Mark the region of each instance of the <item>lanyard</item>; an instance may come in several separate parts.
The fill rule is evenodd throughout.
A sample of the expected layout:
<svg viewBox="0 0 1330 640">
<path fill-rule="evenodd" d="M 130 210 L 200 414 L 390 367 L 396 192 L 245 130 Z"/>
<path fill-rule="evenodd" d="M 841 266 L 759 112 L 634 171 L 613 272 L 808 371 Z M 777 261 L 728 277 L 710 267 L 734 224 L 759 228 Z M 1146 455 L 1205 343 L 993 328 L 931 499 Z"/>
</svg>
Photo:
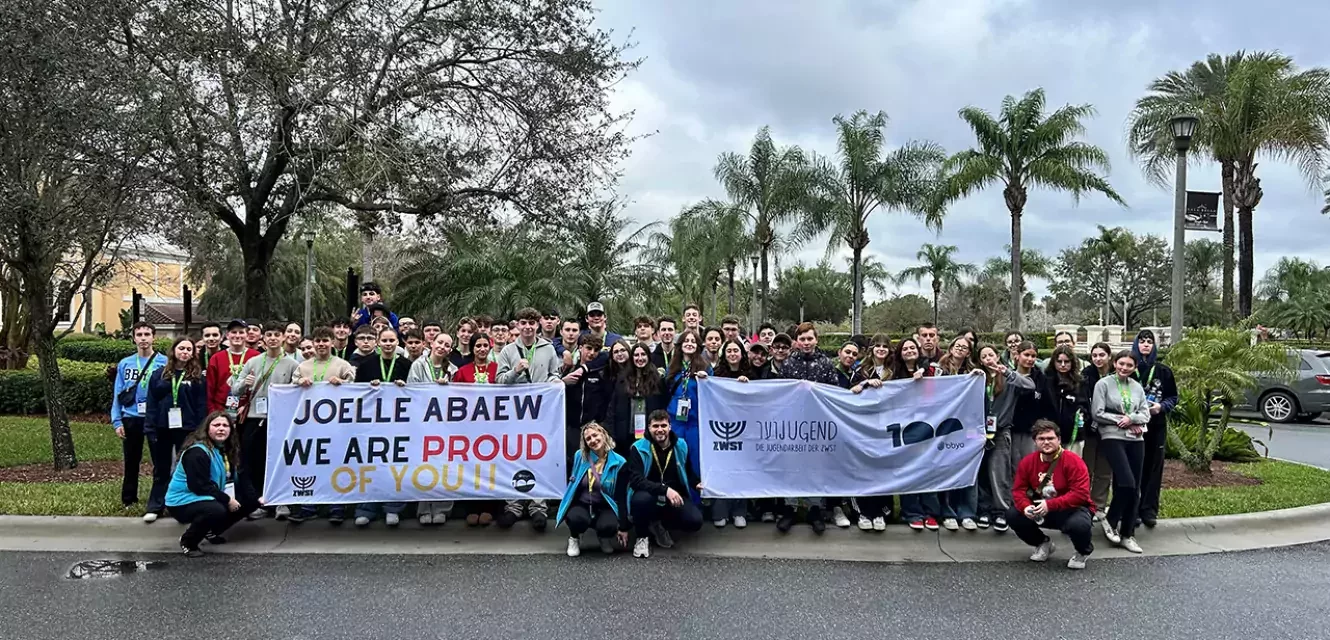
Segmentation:
<svg viewBox="0 0 1330 640">
<path fill-rule="evenodd" d="M 172 387 L 173 407 L 178 407 L 178 394 L 181 383 L 183 379 L 184 371 L 183 370 L 175 372 L 177 375 L 173 378 Z"/>
<path fill-rule="evenodd" d="M 653 461 L 660 475 L 661 481 L 664 482 L 665 478 L 665 469 L 671 464 L 673 453 L 673 449 L 671 449 L 667 456 L 663 465 L 659 461 L 656 449 L 653 443 L 651 448 Z"/>
<path fill-rule="evenodd" d="M 238 359 L 232 359 L 232 355 L 229 349 L 227 353 L 231 374 L 235 375 L 243 364 L 245 353 L 238 354 Z"/>
<path fill-rule="evenodd" d="M 263 386 L 270 378 L 278 362 L 282 358 L 274 359 L 270 359 L 266 353 L 263 356 L 265 363 L 271 360 L 271 363 L 264 374 L 260 377 L 255 390 L 257 393 L 257 387 Z M 262 370 L 264 365 L 260 363 L 258 369 Z"/>
<path fill-rule="evenodd" d="M 316 382 L 322 382 L 325 380 L 327 372 L 331 362 L 331 357 L 324 361 L 322 370 L 319 369 L 319 363 L 317 359 L 312 367 L 313 373 L 313 380 Z"/>
<path fill-rule="evenodd" d="M 347 350 L 349 349 L 349 342 L 348 345 L 340 349 L 334 348 L 332 350 L 332 354 L 343 359 L 346 359 Z"/>
<path fill-rule="evenodd" d="M 1130 384 L 1124 384 L 1122 380 L 1119 377 L 1116 381 L 1123 405 L 1124 414 L 1129 414 L 1131 411 L 1131 401 Z"/>
<path fill-rule="evenodd" d="M 432 356 L 425 359 L 425 363 L 429 371 L 431 381 L 437 381 L 439 377 L 437 371 L 434 366 L 432 362 Z M 445 360 L 446 363 L 446 357 Z"/>
<path fill-rule="evenodd" d="M 147 388 L 148 376 L 146 370 L 151 363 L 151 358 L 145 363 L 141 357 L 136 354 L 136 369 L 139 371 L 140 377 L 138 381 L 138 385 L 143 388 Z"/>
<path fill-rule="evenodd" d="M 592 493 L 597 479 L 600 477 L 603 472 L 604 461 L 601 461 L 589 468 L 587 473 L 588 475 L 588 493 Z"/>
<path fill-rule="evenodd" d="M 389 382 L 394 371 L 395 371 L 396 357 L 394 356 L 390 361 L 391 364 L 385 370 L 382 357 L 380 358 L 381 378 L 382 382 Z"/>
<path fill-rule="evenodd" d="M 525 348 L 525 359 L 529 362 L 534 359 L 534 354 L 537 345 L 533 341 L 533 343 L 529 348 Z"/>
<path fill-rule="evenodd" d="M 683 395 L 686 396 L 689 388 L 689 384 L 691 380 L 690 365 L 689 361 L 685 361 L 682 370 L 682 374 L 684 378 L 683 383 Z"/>
<path fill-rule="evenodd" d="M 1148 389 L 1153 379 L 1156 367 L 1152 365 L 1149 373 L 1143 384 L 1143 388 Z"/>
</svg>

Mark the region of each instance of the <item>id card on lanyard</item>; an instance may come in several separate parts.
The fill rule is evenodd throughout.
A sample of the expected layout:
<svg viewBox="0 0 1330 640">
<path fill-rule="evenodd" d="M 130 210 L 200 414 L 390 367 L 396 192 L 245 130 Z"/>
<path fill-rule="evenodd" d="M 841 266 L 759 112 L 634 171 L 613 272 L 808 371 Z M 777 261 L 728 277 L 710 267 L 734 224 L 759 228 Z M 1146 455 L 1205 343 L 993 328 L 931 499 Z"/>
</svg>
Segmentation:
<svg viewBox="0 0 1330 640">
<path fill-rule="evenodd" d="M 997 426 L 996 415 L 992 414 L 992 409 L 995 387 L 995 383 L 990 381 L 986 386 L 986 404 L 985 433 L 987 438 L 992 439 L 997 432 Z"/>
<path fill-rule="evenodd" d="M 640 398 L 632 398 L 632 405 L 634 436 L 634 440 L 642 439 L 645 435 L 646 425 L 645 400 Z"/>
<path fill-rule="evenodd" d="M 180 374 L 175 376 L 172 383 L 172 397 L 173 401 L 172 406 L 168 411 L 168 429 L 183 429 L 184 427 L 181 409 L 179 406 L 179 390 L 183 380 L 183 371 Z"/>
</svg>

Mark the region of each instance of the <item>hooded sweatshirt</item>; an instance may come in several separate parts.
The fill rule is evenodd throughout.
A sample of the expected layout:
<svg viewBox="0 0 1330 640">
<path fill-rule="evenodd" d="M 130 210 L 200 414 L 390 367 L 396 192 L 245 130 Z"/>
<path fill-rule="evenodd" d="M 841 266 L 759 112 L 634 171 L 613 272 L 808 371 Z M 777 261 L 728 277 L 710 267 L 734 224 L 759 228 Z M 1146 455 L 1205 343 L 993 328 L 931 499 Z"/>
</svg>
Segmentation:
<svg viewBox="0 0 1330 640">
<path fill-rule="evenodd" d="M 551 342 L 537 335 L 534 339 L 533 346 L 529 349 L 522 344 L 520 336 L 513 342 L 504 346 L 497 358 L 497 383 L 502 384 L 516 384 L 550 382 L 557 382 L 561 380 L 560 371 L 562 361 Z M 519 372 L 515 371 L 516 365 L 523 359 L 529 360 L 526 370 Z"/>
<path fill-rule="evenodd" d="M 1168 366 L 1158 361 L 1157 355 L 1158 343 L 1148 356 L 1142 354 L 1139 347 L 1142 338 L 1147 337 L 1154 340 L 1154 333 L 1148 330 L 1141 330 L 1133 342 L 1132 355 L 1138 366 L 1133 377 L 1140 382 L 1147 401 L 1158 403 L 1163 407 L 1158 414 L 1152 414 L 1149 424 L 1151 429 L 1160 429 L 1159 433 L 1163 433 L 1167 415 L 1178 404 L 1178 391 L 1173 373 Z"/>
</svg>

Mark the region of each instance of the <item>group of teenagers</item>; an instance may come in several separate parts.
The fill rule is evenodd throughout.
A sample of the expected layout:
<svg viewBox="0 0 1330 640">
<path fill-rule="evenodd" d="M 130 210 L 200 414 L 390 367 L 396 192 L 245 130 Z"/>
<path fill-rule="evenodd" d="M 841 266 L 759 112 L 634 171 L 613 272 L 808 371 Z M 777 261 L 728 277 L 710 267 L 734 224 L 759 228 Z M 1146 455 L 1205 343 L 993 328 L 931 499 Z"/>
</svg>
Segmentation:
<svg viewBox="0 0 1330 640">
<path fill-rule="evenodd" d="M 200 339 L 177 338 L 166 355 L 153 352 L 154 327 L 138 322 L 132 330 L 137 351 L 116 365 L 112 423 L 124 443 L 123 504 L 136 506 L 143 444 L 146 440 L 154 472 L 143 521 L 151 523 L 166 513 L 189 526 L 179 540 L 183 554 L 202 556 L 201 543 L 224 544 L 223 532 L 240 520 L 272 517 L 298 524 L 321 516 L 338 526 L 347 519 L 344 505 L 264 506 L 263 501 L 269 388 L 275 384 L 497 384 L 560 383 L 566 385 L 566 451 L 569 482 L 553 523 L 569 527 L 568 555 L 580 555 L 582 534 L 594 531 L 604 552 L 631 547 L 638 558 L 674 544 L 670 532 L 696 532 L 708 518 L 717 527 L 747 527 L 750 512 L 787 533 L 801 517 L 819 535 L 829 525 L 883 532 L 897 502 L 892 496 L 763 500 L 701 499 L 697 381 L 712 376 L 740 380 L 801 379 L 870 394 L 887 381 L 951 375 L 984 376 L 987 441 L 976 485 L 956 490 L 899 496 L 900 517 L 912 530 L 1011 530 L 1036 549 L 1033 560 L 1048 560 L 1053 545 L 1040 528 L 1059 529 L 1071 537 L 1076 553 L 1067 566 L 1083 569 L 1097 521 L 1111 542 L 1139 554 L 1134 528 L 1156 524 L 1163 466 L 1165 417 L 1178 400 L 1172 372 L 1156 358 L 1154 334 L 1142 330 L 1130 351 L 1113 352 L 1105 342 L 1093 345 L 1087 365 L 1075 353 L 1073 335 L 1059 332 L 1051 359 L 1039 363 L 1037 348 L 1016 331 L 1007 335 L 1005 347 L 978 344 L 973 331 L 962 331 L 943 349 L 938 329 L 930 323 L 895 344 L 887 335 L 849 338 L 830 357 L 820 351 L 815 326 L 806 322 L 781 331 L 766 323 L 745 340 L 739 317 L 725 316 L 718 327 L 704 327 L 700 307 L 688 305 L 679 324 L 673 317 L 635 319 L 632 341 L 608 331 L 604 306 L 592 301 L 581 319 L 526 307 L 511 320 L 463 317 L 450 335 L 441 324 L 399 317 L 387 307 L 377 284 L 364 283 L 360 307 L 349 317 L 315 328 L 308 337 L 295 322 L 205 324 Z M 537 532 L 549 527 L 549 505 L 541 500 L 415 502 L 415 515 L 422 525 L 443 525 L 449 517 L 463 517 L 468 525 L 509 528 L 525 517 Z M 354 506 L 354 525 L 366 528 L 382 514 L 387 526 L 398 526 L 408 503 L 368 503 Z"/>
</svg>

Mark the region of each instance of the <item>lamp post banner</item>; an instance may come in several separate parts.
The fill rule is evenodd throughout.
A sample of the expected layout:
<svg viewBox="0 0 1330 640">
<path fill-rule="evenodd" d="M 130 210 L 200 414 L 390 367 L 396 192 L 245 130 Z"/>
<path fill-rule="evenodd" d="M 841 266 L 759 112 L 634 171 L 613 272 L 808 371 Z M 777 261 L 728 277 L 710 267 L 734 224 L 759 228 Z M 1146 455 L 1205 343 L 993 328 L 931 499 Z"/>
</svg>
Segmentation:
<svg viewBox="0 0 1330 640">
<path fill-rule="evenodd" d="M 1187 191 L 1185 207 L 1185 229 L 1190 230 L 1215 232 L 1220 230 L 1218 224 L 1219 199 L 1221 194 L 1217 192 L 1209 192 Z"/>
<path fill-rule="evenodd" d="M 381 385 L 355 384 L 316 384 L 307 388 L 291 385 L 273 385 L 270 392 L 265 489 L 266 504 L 323 504 L 484 499 L 561 499 L 567 482 L 564 449 L 565 393 L 563 383 L 518 385 L 462 384 Z"/>
<path fill-rule="evenodd" d="M 720 498 L 837 497 L 890 495 L 949 490 L 975 485 L 985 446 L 984 383 L 983 376 L 953 376 L 884 382 L 879 389 L 866 388 L 859 395 L 837 387 L 796 380 L 741 382 L 710 377 L 699 382 L 700 464 L 704 496 Z"/>
</svg>

